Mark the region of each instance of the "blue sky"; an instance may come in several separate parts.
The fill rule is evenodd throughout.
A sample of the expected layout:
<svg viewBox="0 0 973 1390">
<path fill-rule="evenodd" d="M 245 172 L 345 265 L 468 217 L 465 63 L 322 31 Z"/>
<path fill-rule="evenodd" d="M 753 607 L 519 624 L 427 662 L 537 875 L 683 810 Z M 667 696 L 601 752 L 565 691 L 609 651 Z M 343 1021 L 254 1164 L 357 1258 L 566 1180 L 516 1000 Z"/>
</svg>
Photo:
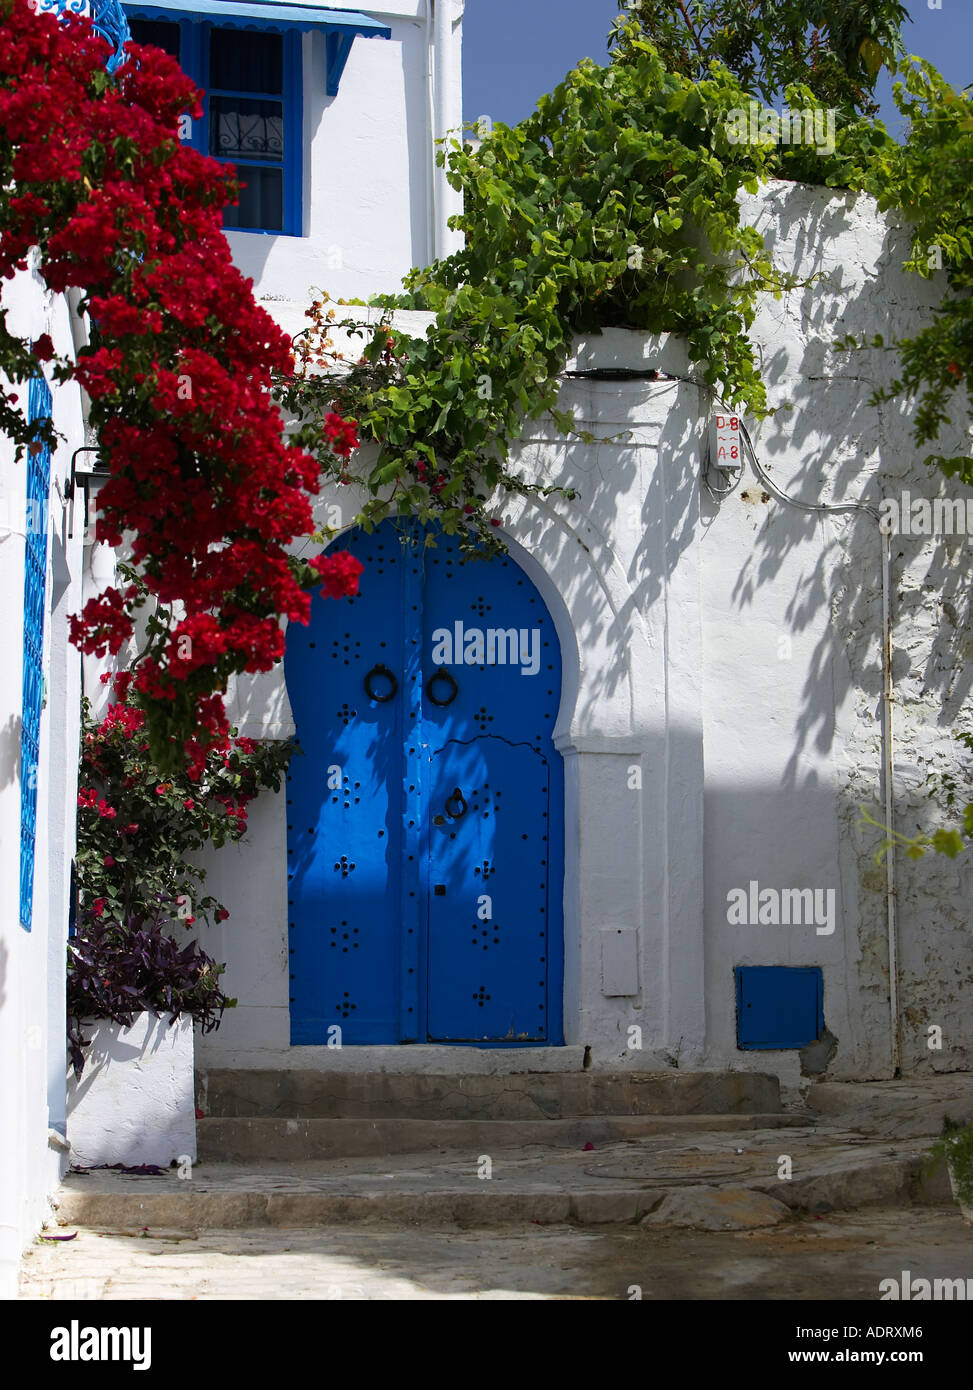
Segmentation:
<svg viewBox="0 0 973 1390">
<path fill-rule="evenodd" d="M 552 89 L 582 57 L 607 62 L 606 36 L 619 9 L 618 0 L 466 0 L 464 27 L 464 108 L 467 121 L 484 115 L 513 124 L 529 114 L 540 95 Z M 941 9 L 929 9 L 929 0 L 905 0 L 914 22 L 905 26 L 906 49 L 932 61 L 954 85 L 962 87 L 973 81 L 973 0 L 941 0 Z M 884 74 L 879 89 L 883 118 L 895 134 L 903 124 L 891 100 L 891 85 Z"/>
</svg>

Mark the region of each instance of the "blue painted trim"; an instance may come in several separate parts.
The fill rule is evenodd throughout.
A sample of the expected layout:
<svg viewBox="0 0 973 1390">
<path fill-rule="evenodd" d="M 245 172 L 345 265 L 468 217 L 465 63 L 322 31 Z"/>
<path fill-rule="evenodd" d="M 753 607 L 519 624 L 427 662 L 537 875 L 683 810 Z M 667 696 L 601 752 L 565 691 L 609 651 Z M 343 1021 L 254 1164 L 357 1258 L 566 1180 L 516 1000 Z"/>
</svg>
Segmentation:
<svg viewBox="0 0 973 1390">
<path fill-rule="evenodd" d="M 565 845 L 566 832 L 563 757 L 556 751 L 549 761 L 548 826 L 548 878 L 547 923 L 556 923 L 556 929 L 549 930 L 547 945 L 548 966 L 547 979 L 547 1044 L 553 1046 L 563 1046 L 564 935 Z M 557 902 L 551 902 L 552 890 L 560 896 Z"/>
<path fill-rule="evenodd" d="M 284 35 L 284 176 L 283 207 L 284 235 L 301 236 L 304 230 L 304 188 L 303 184 L 304 160 L 303 36 L 298 30 Z"/>
<path fill-rule="evenodd" d="M 106 64 L 108 73 L 114 73 L 124 60 L 124 46 L 130 38 L 126 15 L 119 0 L 37 0 L 36 9 L 41 13 L 88 16 L 91 20 L 94 31 L 112 45 L 113 51 Z"/>
<path fill-rule="evenodd" d="M 128 18 L 209 20 L 219 26 L 279 32 L 319 29 L 346 35 L 350 42 L 357 34 L 363 37 L 391 39 L 391 27 L 358 12 L 311 9 L 295 6 L 272 4 L 236 3 L 224 5 L 218 0 L 132 0 L 123 5 Z"/>
<path fill-rule="evenodd" d="M 46 598 L 48 509 L 50 482 L 50 449 L 45 443 L 38 453 L 26 455 L 26 474 L 22 706 L 20 789 L 21 793 L 19 915 L 20 924 L 27 931 L 31 930 L 32 922 L 37 812 L 37 781 L 40 751 L 40 726 L 43 701 L 43 656 Z M 51 392 L 44 377 L 30 380 L 28 396 L 28 417 L 31 422 L 50 418 L 52 407 Z"/>
<path fill-rule="evenodd" d="M 296 29 L 282 34 L 283 64 L 283 94 L 263 96 L 259 99 L 280 100 L 283 112 L 284 140 L 283 160 L 279 163 L 257 160 L 224 160 L 208 149 L 209 133 L 209 90 L 204 95 L 203 138 L 203 151 L 222 163 L 234 165 L 243 180 L 248 167 L 277 168 L 281 170 L 283 182 L 282 201 L 282 228 L 236 226 L 226 230 L 262 235 L 279 235 L 301 236 L 303 231 L 303 35 Z M 213 28 L 225 27 L 207 22 L 193 26 L 201 32 L 201 74 L 209 72 L 210 39 Z M 207 85 L 204 79 L 199 84 L 205 89 Z M 221 94 L 214 89 L 213 95 Z"/>
<path fill-rule="evenodd" d="M 190 143 L 199 153 L 206 153 L 208 145 L 208 114 L 205 93 L 205 88 L 207 84 L 203 82 L 202 26 L 190 19 L 179 19 L 180 37 L 180 65 L 185 73 L 200 87 L 204 89 L 203 115 L 192 122 L 192 137 Z M 174 16 L 163 16 L 170 21 Z"/>
<path fill-rule="evenodd" d="M 353 36 L 349 36 L 345 31 L 329 30 L 326 35 L 326 93 L 330 96 L 337 96 L 341 77 L 351 51 Z"/>
</svg>

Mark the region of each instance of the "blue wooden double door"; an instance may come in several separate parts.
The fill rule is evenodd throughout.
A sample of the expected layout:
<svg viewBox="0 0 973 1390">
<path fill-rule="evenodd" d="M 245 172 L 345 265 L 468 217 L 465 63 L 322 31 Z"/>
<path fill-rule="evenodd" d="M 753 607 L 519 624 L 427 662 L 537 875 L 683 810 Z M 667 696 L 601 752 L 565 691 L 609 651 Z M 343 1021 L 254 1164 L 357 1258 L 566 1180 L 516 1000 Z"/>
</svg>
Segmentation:
<svg viewBox="0 0 973 1390">
<path fill-rule="evenodd" d="M 518 1046 L 561 1043 L 563 840 L 563 765 L 551 741 L 561 690 L 560 648 L 552 619 L 534 585 L 510 555 L 464 562 L 456 538 L 425 532 L 415 524 L 388 521 L 369 534 L 357 530 L 342 544 L 364 563 L 357 598 L 314 600 L 311 623 L 288 631 L 285 671 L 299 744 L 286 779 L 291 1040 L 293 1044 L 428 1042 Z"/>
</svg>

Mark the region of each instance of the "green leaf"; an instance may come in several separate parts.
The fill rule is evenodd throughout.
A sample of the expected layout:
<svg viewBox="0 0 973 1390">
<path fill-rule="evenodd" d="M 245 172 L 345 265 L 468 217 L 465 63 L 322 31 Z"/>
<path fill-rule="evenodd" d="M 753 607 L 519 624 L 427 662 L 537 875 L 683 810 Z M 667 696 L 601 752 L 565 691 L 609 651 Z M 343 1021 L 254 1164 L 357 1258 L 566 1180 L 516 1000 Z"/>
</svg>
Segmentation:
<svg viewBox="0 0 973 1390">
<path fill-rule="evenodd" d="M 937 853 L 944 854 L 953 860 L 963 850 L 964 844 L 957 830 L 947 830 L 940 828 L 935 831 L 931 838 L 933 847 Z"/>
</svg>

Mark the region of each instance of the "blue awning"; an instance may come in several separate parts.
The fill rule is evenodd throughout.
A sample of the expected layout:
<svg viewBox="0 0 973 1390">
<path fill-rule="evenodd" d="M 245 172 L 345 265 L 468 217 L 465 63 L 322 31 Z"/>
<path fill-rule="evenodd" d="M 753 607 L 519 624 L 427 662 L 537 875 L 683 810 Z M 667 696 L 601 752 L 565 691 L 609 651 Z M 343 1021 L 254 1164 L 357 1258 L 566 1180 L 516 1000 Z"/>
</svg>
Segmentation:
<svg viewBox="0 0 973 1390">
<path fill-rule="evenodd" d="M 153 20 L 204 20 L 226 27 L 277 32 L 323 30 L 327 37 L 327 94 L 335 95 L 355 36 L 390 39 L 391 27 L 360 12 L 280 3 L 275 0 L 143 0 L 122 0 L 127 17 Z"/>
</svg>

